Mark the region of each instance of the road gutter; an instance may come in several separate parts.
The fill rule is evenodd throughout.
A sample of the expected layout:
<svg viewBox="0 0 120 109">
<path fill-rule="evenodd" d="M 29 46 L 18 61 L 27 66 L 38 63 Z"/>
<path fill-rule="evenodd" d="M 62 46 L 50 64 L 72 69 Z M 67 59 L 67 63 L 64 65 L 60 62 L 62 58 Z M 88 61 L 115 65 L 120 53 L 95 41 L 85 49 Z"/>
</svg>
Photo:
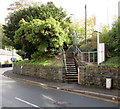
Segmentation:
<svg viewBox="0 0 120 109">
<path fill-rule="evenodd" d="M 6 76 L 17 81 L 23 82 L 26 83 L 37 86 L 42 86 L 40 87 L 47 88 L 56 90 L 63 91 L 69 93 L 80 95 L 87 97 L 93 98 L 105 101 L 114 103 L 119 104 L 120 104 L 120 103 L 119 100 L 120 102 L 120 97 L 115 96 L 111 95 L 108 95 L 100 93 L 92 92 L 88 91 L 78 90 L 67 89 L 55 86 L 53 86 L 45 84 L 39 82 L 31 81 L 31 80 L 16 78 L 14 77 Z"/>
</svg>

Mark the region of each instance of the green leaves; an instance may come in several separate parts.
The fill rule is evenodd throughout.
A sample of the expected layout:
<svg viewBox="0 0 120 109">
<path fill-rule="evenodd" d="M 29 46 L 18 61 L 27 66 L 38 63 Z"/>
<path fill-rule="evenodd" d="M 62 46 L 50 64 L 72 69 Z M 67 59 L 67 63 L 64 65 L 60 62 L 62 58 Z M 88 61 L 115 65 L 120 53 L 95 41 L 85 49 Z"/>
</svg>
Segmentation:
<svg viewBox="0 0 120 109">
<path fill-rule="evenodd" d="M 118 18 L 114 23 L 111 30 L 109 31 L 103 32 L 103 34 L 101 36 L 101 42 L 102 42 L 108 45 L 107 49 L 108 49 L 107 53 L 108 57 L 119 56 L 120 54 L 120 18 Z"/>
<path fill-rule="evenodd" d="M 66 18 L 67 15 L 65 11 L 61 8 L 56 7 L 52 2 L 48 2 L 47 4 L 43 5 L 41 4 L 40 6 L 34 5 L 30 6 L 30 5 L 25 6 L 28 8 L 22 8 L 18 9 L 12 13 L 11 12 L 7 18 L 7 22 L 5 26 L 4 24 L 4 32 L 6 36 L 7 37 L 13 42 L 12 46 L 13 45 L 15 49 L 19 50 L 21 49 L 27 55 L 25 56 L 31 57 L 31 55 L 38 51 L 38 46 L 43 42 L 45 41 L 49 45 L 47 48 L 46 52 L 50 52 L 49 53 L 53 51 L 56 53 L 58 52 L 60 47 L 62 47 L 63 42 L 65 41 L 68 43 L 70 43 L 72 38 L 70 35 L 70 30 L 69 26 L 70 18 Z M 52 38 L 53 38 L 53 40 L 49 40 Z M 32 50 L 30 48 L 31 46 Z M 24 3 L 23 4 L 24 6 Z"/>
<path fill-rule="evenodd" d="M 77 34 L 77 35 L 79 39 L 78 43 L 79 42 L 80 42 L 84 40 L 85 40 L 85 21 L 83 20 L 78 21 L 80 20 L 76 20 L 72 25 L 72 27 Z M 94 31 L 94 23 L 93 25 L 94 18 L 93 17 L 89 17 L 91 18 L 87 19 L 87 31 L 86 29 L 87 33 L 87 39 L 91 37 L 91 36 Z"/>
<path fill-rule="evenodd" d="M 51 17 L 51 18 L 45 20 L 45 21 L 38 19 L 33 19 L 33 20 L 29 22 L 25 22 L 25 20 L 24 19 L 20 20 L 20 28 L 15 32 L 15 36 L 14 37 L 15 43 L 21 43 L 21 45 L 25 47 L 28 46 L 27 43 L 24 44 L 23 42 L 28 42 L 32 44 L 32 46 L 35 46 L 36 48 L 35 52 L 34 52 L 30 55 L 35 58 L 36 58 L 38 54 L 39 55 L 38 58 L 41 54 L 41 56 L 45 56 L 43 54 L 49 55 L 53 56 L 57 53 L 59 52 L 62 47 L 64 42 L 69 43 L 70 38 L 68 36 L 66 32 L 65 34 L 65 29 L 64 31 L 60 23 L 61 22 L 56 21 L 55 19 Z M 27 52 L 29 52 L 28 50 Z"/>
</svg>

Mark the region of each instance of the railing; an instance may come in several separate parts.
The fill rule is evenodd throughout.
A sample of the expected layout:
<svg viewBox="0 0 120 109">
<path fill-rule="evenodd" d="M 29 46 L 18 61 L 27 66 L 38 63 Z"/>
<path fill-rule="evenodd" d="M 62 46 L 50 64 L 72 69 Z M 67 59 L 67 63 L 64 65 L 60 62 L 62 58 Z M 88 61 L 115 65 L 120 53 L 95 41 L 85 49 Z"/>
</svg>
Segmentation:
<svg viewBox="0 0 120 109">
<path fill-rule="evenodd" d="M 76 45 L 75 50 L 76 48 L 76 52 L 81 53 L 81 51 Z"/>
<path fill-rule="evenodd" d="M 84 52 L 80 52 L 82 51 L 76 46 L 76 52 L 78 53 L 78 57 L 79 55 L 82 63 L 83 62 L 96 63 L 97 61 L 97 51 Z"/>
<path fill-rule="evenodd" d="M 81 62 L 83 62 L 96 63 L 97 61 L 97 51 L 91 51 L 89 52 L 81 52 Z"/>
<path fill-rule="evenodd" d="M 64 50 L 65 49 L 62 49 L 63 59 L 64 69 L 65 67 L 65 73 L 67 73 L 67 69 L 66 60 L 66 54 Z"/>
</svg>

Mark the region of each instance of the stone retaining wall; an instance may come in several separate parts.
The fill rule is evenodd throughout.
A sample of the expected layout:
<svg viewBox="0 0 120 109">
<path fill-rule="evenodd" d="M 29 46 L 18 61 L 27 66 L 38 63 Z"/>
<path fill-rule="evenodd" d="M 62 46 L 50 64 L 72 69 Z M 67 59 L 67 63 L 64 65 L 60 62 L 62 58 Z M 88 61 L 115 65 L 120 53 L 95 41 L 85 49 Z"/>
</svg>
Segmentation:
<svg viewBox="0 0 120 109">
<path fill-rule="evenodd" d="M 79 84 L 88 86 L 92 86 L 105 87 L 106 85 L 106 78 L 112 78 L 112 88 L 120 89 L 120 67 L 115 67 L 99 66 L 89 66 L 91 67 L 86 66 L 88 67 L 82 66 L 79 67 L 80 73 L 80 80 Z"/>
<path fill-rule="evenodd" d="M 35 65 L 23 65 L 25 66 L 18 65 L 14 65 L 13 69 L 13 73 L 17 73 L 18 74 L 30 76 L 35 77 L 41 78 L 54 81 L 61 81 L 62 83 L 63 79 L 63 67 L 59 66 L 49 66 Z"/>
</svg>

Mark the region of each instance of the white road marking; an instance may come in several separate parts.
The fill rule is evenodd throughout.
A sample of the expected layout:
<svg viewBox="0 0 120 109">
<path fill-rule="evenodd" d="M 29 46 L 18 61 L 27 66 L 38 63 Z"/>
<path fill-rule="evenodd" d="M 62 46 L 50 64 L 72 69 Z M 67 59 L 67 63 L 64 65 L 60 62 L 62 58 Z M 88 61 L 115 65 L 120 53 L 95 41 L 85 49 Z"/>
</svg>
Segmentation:
<svg viewBox="0 0 120 109">
<path fill-rule="evenodd" d="M 42 95 L 43 97 L 47 99 L 55 102 L 55 100 L 48 96 L 44 95 Z"/>
<path fill-rule="evenodd" d="M 32 106 L 35 107 L 40 107 L 27 101 L 21 99 L 17 97 L 14 98 L 22 102 Z"/>
<path fill-rule="evenodd" d="M 4 83 L 12 83 L 17 81 L 12 81 L 6 80 L 2 80 L 1 84 Z"/>
</svg>

